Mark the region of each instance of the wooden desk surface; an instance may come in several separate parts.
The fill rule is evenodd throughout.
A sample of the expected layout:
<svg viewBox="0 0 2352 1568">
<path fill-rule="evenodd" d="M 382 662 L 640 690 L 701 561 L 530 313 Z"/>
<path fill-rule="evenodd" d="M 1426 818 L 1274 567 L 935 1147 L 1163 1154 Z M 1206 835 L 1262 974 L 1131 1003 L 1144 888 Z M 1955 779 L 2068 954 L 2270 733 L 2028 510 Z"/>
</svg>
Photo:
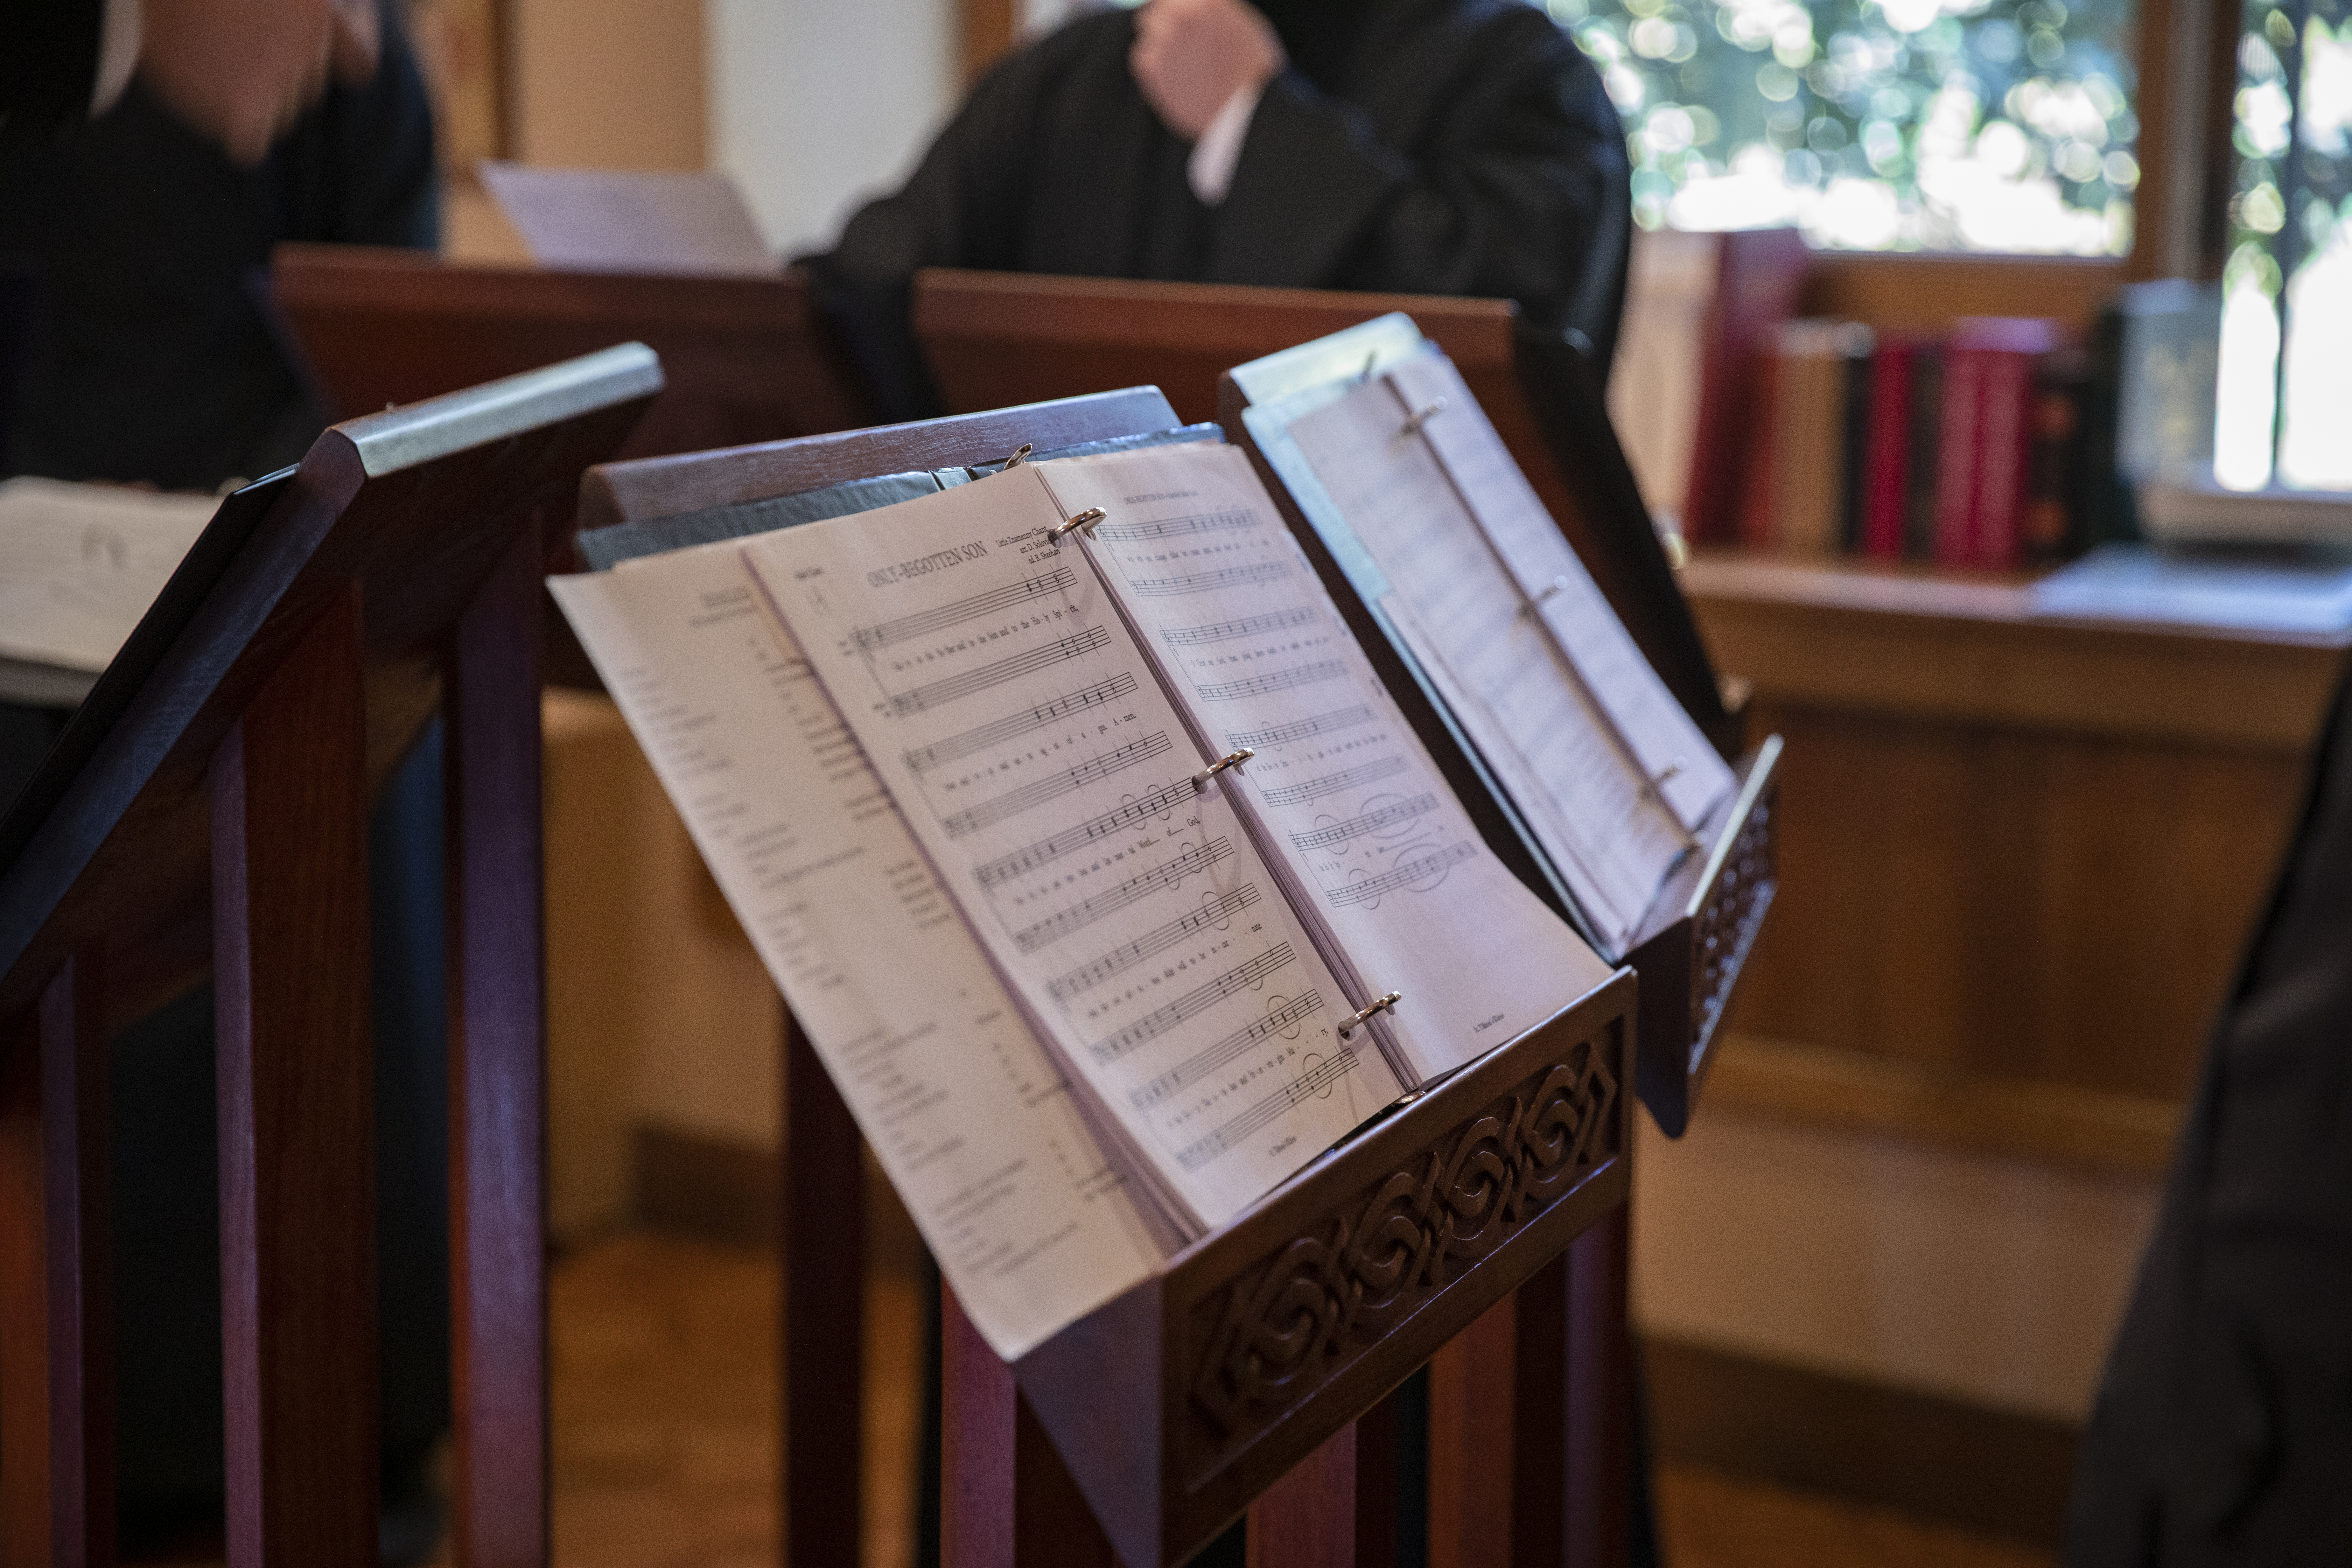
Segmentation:
<svg viewBox="0 0 2352 1568">
<path fill-rule="evenodd" d="M 2027 1086 L 2069 1086 L 2084 1117 L 2116 1124 L 2053 1137 L 2074 1146 L 2137 1136 L 2191 1089 L 2208 1030 L 2270 887 L 2305 795 L 2306 768 L 2352 639 L 2046 620 L 2034 617 L 2023 581 L 1702 554 L 1681 575 L 1720 670 L 1753 681 L 1753 724 L 1785 735 L 1781 896 L 1727 1026 L 1739 1037 L 1851 1052 L 1857 1084 L 1890 1057 L 1919 1066 L 1975 1104 Z M 1732 1044 L 1725 1061 L 1726 1100 L 1789 1101 L 1797 1085 L 1738 1087 L 1774 1067 Z M 1817 1093 L 1825 1070 L 1807 1057 L 1808 1104 L 1834 1100 L 1874 1126 L 1863 1095 Z"/>
</svg>

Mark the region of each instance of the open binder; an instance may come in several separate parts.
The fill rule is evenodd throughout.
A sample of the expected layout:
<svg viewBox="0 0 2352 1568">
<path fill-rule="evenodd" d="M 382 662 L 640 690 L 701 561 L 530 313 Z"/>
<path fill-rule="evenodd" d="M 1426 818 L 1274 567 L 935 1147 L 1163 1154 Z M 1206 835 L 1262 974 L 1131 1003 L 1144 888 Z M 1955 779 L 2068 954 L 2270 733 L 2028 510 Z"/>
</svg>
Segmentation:
<svg viewBox="0 0 2352 1568">
<path fill-rule="evenodd" d="M 1201 1542 L 1314 1447 L 1383 1394 L 1477 1313 L 1557 1256 L 1562 1245 L 1623 1199 L 1631 979 L 1622 974 L 1522 1032 L 1174 1254 L 1137 1244 L 1144 1268 L 1096 1310 L 1015 1351 L 1014 1373 L 1101 1521 L 1129 1562 L 1170 1561 Z M 771 547 L 789 546 L 803 523 L 950 489 L 1029 485 L 1036 477 L 1001 473 L 1019 426 L 1067 429 L 1058 407 L 605 468 L 592 476 L 586 492 L 627 521 L 582 536 L 581 551 L 615 590 L 684 556 L 715 552 L 740 563 L 733 541 L 764 532 Z M 826 1064 L 896 1178 L 909 1146 L 856 1064 L 833 1053 Z M 1255 1315 L 1300 1296 L 1318 1279 L 1337 1313 L 1323 1331 L 1272 1355 Z M 1032 574 L 1078 549 L 1091 507 L 1069 498 L 1031 520 Z M 1177 429 L 1158 398 L 1158 412 L 1094 451 L 1151 449 L 1214 434 Z M 625 707 L 644 679 L 596 628 L 583 625 Z M 900 628 L 849 614 L 832 657 L 854 669 L 859 642 Z M 971 565 L 935 562 L 936 549 L 892 557 L 885 574 L 947 577 Z M 940 1260 L 969 1310 L 986 1288 L 949 1240 Z M 1085 452 L 1029 451 L 1021 465 L 1066 475 L 1084 468 Z M 960 462 L 877 475 L 877 453 L 937 463 L 944 450 Z M 769 563 L 786 584 L 818 562 L 805 554 Z M 1121 489 L 1091 527 L 1115 530 L 1131 490 Z M 1188 790 L 1209 801 L 1233 781 L 1230 766 Z M 708 732 L 707 714 L 674 711 L 684 733 Z M 747 759 L 705 755 L 716 772 L 741 771 Z M 587 580 L 558 590 L 576 616 Z M 1107 1406 L 1103 1378 L 1133 1384 Z M 1057 548 L 1033 537 L 1046 528 L 1066 529 Z M 1385 993 L 1348 994 L 1354 1014 Z M 900 1183 L 919 1219 L 927 1195 Z M 1232 754 L 1202 750 L 1196 773 Z M 744 909 L 756 937 L 761 913 Z"/>
<path fill-rule="evenodd" d="M 1445 357 L 1403 314 L 1391 314 L 1228 372 L 1222 413 L 1259 464 L 1360 634 L 1500 851 L 1609 957 L 1631 963 L 1645 979 L 1640 1093 L 1670 1136 L 1684 1131 L 1719 1018 L 1776 888 L 1771 828 L 1778 736 L 1731 765 L 1651 671 Z M 1614 443 L 1596 410 L 1584 439 L 1594 449 Z"/>
</svg>

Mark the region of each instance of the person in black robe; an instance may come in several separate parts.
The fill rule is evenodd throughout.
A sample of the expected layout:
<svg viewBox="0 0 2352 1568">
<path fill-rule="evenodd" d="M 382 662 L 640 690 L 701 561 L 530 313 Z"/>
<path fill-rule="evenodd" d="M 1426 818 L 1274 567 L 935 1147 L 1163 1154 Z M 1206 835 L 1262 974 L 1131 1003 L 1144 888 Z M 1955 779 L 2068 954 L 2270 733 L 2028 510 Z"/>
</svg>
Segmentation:
<svg viewBox="0 0 2352 1568">
<path fill-rule="evenodd" d="M 1131 58 L 1160 0 L 1143 15 L 1118 9 L 1083 17 L 998 64 L 978 85 L 904 188 L 855 214 L 831 253 L 809 258 L 824 304 L 888 417 L 906 420 L 940 412 L 940 401 L 907 322 L 911 276 L 929 266 L 1118 278 L 1510 298 L 1538 323 L 1582 331 L 1605 367 L 1622 306 L 1630 236 L 1630 169 L 1622 129 L 1596 72 L 1570 37 L 1541 11 L 1512 0 L 1264 0 L 1259 7 L 1279 42 L 1278 70 L 1264 84 L 1220 201 L 1203 202 L 1191 175 L 1196 127 L 1171 126 L 1139 82 Z"/>
<path fill-rule="evenodd" d="M 2216 1027 L 2167 1186 L 2159 1220 L 2077 1457 L 2065 1556 L 2069 1568 L 2298 1568 L 2352 1563 L 2352 681 L 2337 694 L 2303 818 L 2274 892 Z"/>
</svg>

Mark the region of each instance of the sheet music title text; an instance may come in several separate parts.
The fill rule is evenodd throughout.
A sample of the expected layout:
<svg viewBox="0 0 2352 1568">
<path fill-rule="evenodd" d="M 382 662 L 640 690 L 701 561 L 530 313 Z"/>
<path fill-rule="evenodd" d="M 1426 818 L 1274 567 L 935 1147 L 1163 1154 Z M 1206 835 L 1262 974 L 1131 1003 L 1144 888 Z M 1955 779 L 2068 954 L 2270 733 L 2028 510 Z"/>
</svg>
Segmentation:
<svg viewBox="0 0 2352 1568">
<path fill-rule="evenodd" d="M 928 574 L 958 564 L 986 558 L 989 552 L 982 542 L 976 540 L 951 548 L 871 571 L 866 574 L 870 585 L 878 588 Z"/>
</svg>

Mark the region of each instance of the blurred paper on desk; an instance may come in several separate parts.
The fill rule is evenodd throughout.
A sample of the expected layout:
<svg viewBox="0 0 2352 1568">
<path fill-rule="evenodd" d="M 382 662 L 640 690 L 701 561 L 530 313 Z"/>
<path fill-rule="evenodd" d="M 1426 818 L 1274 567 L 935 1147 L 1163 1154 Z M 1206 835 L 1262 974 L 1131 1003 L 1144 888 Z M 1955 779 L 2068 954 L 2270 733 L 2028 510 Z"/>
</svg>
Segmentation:
<svg viewBox="0 0 2352 1568">
<path fill-rule="evenodd" d="M 18 477 L 0 483 L 0 700 L 64 707 L 77 702 L 128 637 L 218 506 L 216 499 Z"/>
<path fill-rule="evenodd" d="M 2326 635 L 2352 630 L 2352 555 L 2342 552 L 2194 552 L 2110 544 L 2032 584 L 2033 608 L 2041 616 L 2114 621 L 2146 621 L 2259 632 Z"/>
<path fill-rule="evenodd" d="M 772 277 L 779 268 L 733 181 L 721 174 L 541 168 L 486 160 L 479 166 L 482 182 L 542 267 L 583 271 Z"/>
</svg>

